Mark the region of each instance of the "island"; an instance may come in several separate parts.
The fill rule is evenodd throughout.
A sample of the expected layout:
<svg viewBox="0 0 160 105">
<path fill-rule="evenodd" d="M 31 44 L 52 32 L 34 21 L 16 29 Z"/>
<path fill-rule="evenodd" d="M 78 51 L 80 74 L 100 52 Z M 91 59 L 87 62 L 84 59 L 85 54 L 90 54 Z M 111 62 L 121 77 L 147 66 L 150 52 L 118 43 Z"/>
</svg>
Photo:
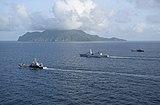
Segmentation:
<svg viewBox="0 0 160 105">
<path fill-rule="evenodd" d="M 92 35 L 85 32 L 81 30 L 46 30 L 42 32 L 28 32 L 18 38 L 18 41 L 34 42 L 77 42 L 92 41 L 126 41 L 126 40 L 113 37 L 112 38 L 108 38 L 100 37 L 97 35 Z"/>
</svg>

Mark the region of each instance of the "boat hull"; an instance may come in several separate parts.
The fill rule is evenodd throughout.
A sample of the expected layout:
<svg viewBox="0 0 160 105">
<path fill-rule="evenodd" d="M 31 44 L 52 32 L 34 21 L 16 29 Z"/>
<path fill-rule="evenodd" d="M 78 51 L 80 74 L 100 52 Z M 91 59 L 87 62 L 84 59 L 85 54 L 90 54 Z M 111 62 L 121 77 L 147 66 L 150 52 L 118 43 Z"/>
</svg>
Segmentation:
<svg viewBox="0 0 160 105">
<path fill-rule="evenodd" d="M 130 50 L 133 52 L 144 52 L 144 50 L 139 50 L 141 49 L 137 50 Z"/>
<path fill-rule="evenodd" d="M 81 57 L 94 58 L 108 58 L 110 56 L 108 55 L 96 55 L 92 54 L 94 55 L 90 54 L 80 54 L 80 58 Z"/>
<path fill-rule="evenodd" d="M 44 69 L 44 67 L 36 66 L 29 66 L 29 68 L 34 69 Z"/>
</svg>

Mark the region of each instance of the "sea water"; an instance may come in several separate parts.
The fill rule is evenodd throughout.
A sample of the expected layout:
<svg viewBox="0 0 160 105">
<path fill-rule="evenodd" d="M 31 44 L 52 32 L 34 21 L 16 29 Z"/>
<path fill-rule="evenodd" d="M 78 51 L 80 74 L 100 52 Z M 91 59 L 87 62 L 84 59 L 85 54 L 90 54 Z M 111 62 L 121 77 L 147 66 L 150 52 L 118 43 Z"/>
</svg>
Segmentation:
<svg viewBox="0 0 160 105">
<path fill-rule="evenodd" d="M 70 43 L 43 43 L 21 42 L 0 42 L 0 105 L 159 105 L 160 103 L 160 42 L 82 42 L 78 43 L 74 42 Z M 38 61 L 43 63 L 47 67 L 43 70 L 32 70 L 28 68 L 20 69 L 18 68 L 18 64 L 21 63 L 30 64 L 33 58 L 37 58 Z M 110 55 L 110 58 L 87 58 L 78 56 L 81 53 L 85 53 L 89 51 L 90 48 L 94 52 L 101 51 Z M 143 48 L 145 52 L 131 52 L 132 49 L 138 49 Z"/>
</svg>

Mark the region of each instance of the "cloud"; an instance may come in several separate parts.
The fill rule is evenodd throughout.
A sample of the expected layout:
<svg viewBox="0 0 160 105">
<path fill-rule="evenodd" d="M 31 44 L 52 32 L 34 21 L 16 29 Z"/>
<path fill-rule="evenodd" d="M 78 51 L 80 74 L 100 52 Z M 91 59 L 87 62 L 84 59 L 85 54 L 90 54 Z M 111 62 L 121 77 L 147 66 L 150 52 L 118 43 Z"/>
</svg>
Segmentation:
<svg viewBox="0 0 160 105">
<path fill-rule="evenodd" d="M 116 13 L 112 10 L 108 12 L 107 17 L 108 19 L 113 17 L 115 14 Z"/>
<path fill-rule="evenodd" d="M 137 14 L 139 11 L 139 15 L 134 16 L 131 18 L 136 20 L 132 21 L 136 23 L 136 24 L 133 29 L 135 32 L 149 32 L 156 33 L 158 30 L 158 28 L 160 24 L 160 19 L 159 21 L 160 15 L 160 0 L 146 0 L 148 1 L 144 0 L 127 0 L 131 2 L 130 3 L 134 5 L 135 9 L 136 11 L 137 9 Z M 143 21 L 143 23 L 140 23 L 140 21 Z"/>
<path fill-rule="evenodd" d="M 91 17 L 89 16 L 92 9 L 93 9 L 97 6 L 92 1 L 88 0 L 83 2 L 79 0 L 58 0 L 60 1 L 56 1 L 53 9 L 54 14 L 56 18 L 56 20 L 59 20 L 59 24 L 64 24 L 60 26 L 65 26 L 67 27 L 63 27 L 61 28 L 71 29 L 76 28 L 74 29 L 79 28 L 80 28 L 83 23 L 82 21 L 83 19 L 81 18 L 85 18 L 87 19 Z"/>
<path fill-rule="evenodd" d="M 62 28 L 69 29 L 79 29 L 94 30 L 98 30 L 106 28 L 108 26 L 107 21 L 107 14 L 106 16 L 100 8 L 99 8 L 97 4 L 90 0 L 60 0 L 56 1 L 54 6 L 53 11 L 57 20 L 60 20 L 59 24 L 63 24 L 63 26 L 67 26 Z M 111 13 L 108 15 L 109 19 L 112 15 L 112 13 Z"/>
<path fill-rule="evenodd" d="M 136 8 L 143 9 L 147 9 L 148 10 L 160 8 L 160 0 L 146 0 L 148 1 L 144 0 L 127 0 L 130 2 L 134 4 L 135 4 Z"/>
<path fill-rule="evenodd" d="M 90 12 L 92 8 L 93 10 L 96 6 L 97 5 L 90 0 L 83 0 L 85 1 L 77 0 L 59 0 L 55 2 L 54 11 L 54 12 L 57 17 L 68 14 L 69 13 L 74 13 L 80 16 L 87 16 Z"/>
<path fill-rule="evenodd" d="M 118 23 L 126 23 L 131 22 L 132 18 L 131 20 L 131 16 L 132 16 L 130 11 L 128 10 L 122 10 L 118 12 L 115 17 L 115 21 Z"/>
<path fill-rule="evenodd" d="M 6 13 L 6 11 L 0 11 L 0 24 L 1 22 L 0 26 L 0 30 L 3 31 L 12 31 L 24 29 L 26 30 L 27 29 L 30 27 L 29 24 L 30 22 L 27 9 L 25 6 L 21 5 L 17 5 L 10 8 L 10 14 Z"/>
<path fill-rule="evenodd" d="M 48 21 L 49 19 L 45 16 L 46 15 L 41 12 L 35 12 L 31 14 L 30 13 L 29 17 L 31 24 L 30 26 L 31 30 L 44 30 L 48 28 L 47 23 L 48 25 Z"/>
<path fill-rule="evenodd" d="M 28 12 L 26 7 L 23 5 L 16 5 L 15 9 L 17 14 L 20 16 L 27 17 L 28 16 Z"/>
<path fill-rule="evenodd" d="M 114 32 L 142 32 L 146 31 L 147 27 L 150 27 L 147 29 L 152 30 L 152 28 L 158 29 L 159 28 L 156 28 L 160 23 L 159 19 L 160 15 L 153 12 L 147 12 L 145 11 L 150 11 L 150 8 L 154 8 L 151 10 L 159 10 L 160 12 L 160 1 L 158 0 L 148 0 L 146 3 L 146 0 L 125 0 L 123 1 L 117 0 L 118 2 L 114 1 L 112 5 L 113 5 L 112 8 L 108 8 L 110 4 L 107 2 L 106 6 L 106 10 L 102 10 L 102 8 L 96 3 L 91 0 L 55 0 L 52 13 L 55 16 L 51 17 L 50 17 L 46 15 L 45 11 L 40 10 L 35 12 L 29 11 L 29 9 L 24 5 L 16 4 L 18 5 L 11 6 L 10 11 L 12 11 L 8 14 L 4 12 L 6 11 L 0 10 L 0 30 L 24 30 L 28 31 L 37 30 L 58 29 L 79 29 L 84 30 L 90 32 L 105 32 L 108 30 L 114 30 Z M 121 5 L 117 4 L 121 2 Z M 135 15 L 138 14 L 140 15 Z M 151 26 L 152 23 L 152 27 Z"/>
<path fill-rule="evenodd" d="M 151 16 L 147 16 L 146 19 L 147 23 L 152 24 L 157 24 L 155 25 L 159 24 L 160 26 L 160 15 L 149 15 Z"/>
<path fill-rule="evenodd" d="M 0 11 L 0 29 L 1 31 L 6 30 L 8 30 L 9 23 L 9 19 L 6 14 Z"/>
<path fill-rule="evenodd" d="M 143 23 L 139 23 L 137 24 L 133 27 L 133 31 L 141 33 L 142 31 L 143 33 L 146 26 L 145 23 L 141 22 Z"/>
<path fill-rule="evenodd" d="M 18 4 L 14 6 L 11 6 L 10 11 L 11 11 L 9 15 L 3 14 L 5 13 L 0 13 L 0 20 L 1 24 L 0 26 L 0 30 L 21 30 L 19 29 L 26 30 L 37 30 L 56 29 L 79 29 L 91 31 L 95 31 L 104 30 L 108 28 L 109 27 L 109 23 L 108 19 L 109 19 L 114 16 L 114 12 L 113 10 L 108 12 L 109 13 L 104 13 L 96 3 L 91 0 L 56 0 L 53 7 L 53 13 L 54 17 L 47 17 L 44 11 L 29 12 L 27 6 Z"/>
</svg>

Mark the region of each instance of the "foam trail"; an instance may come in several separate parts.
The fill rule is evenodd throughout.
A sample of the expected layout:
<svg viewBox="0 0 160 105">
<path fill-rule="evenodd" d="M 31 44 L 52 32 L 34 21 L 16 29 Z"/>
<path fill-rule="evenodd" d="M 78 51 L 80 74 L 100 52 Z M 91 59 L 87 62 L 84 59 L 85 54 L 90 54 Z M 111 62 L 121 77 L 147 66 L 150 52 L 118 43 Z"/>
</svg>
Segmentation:
<svg viewBox="0 0 160 105">
<path fill-rule="evenodd" d="M 160 76 L 148 75 L 134 74 L 124 73 L 110 72 L 96 71 L 92 71 L 86 70 L 88 71 L 82 70 L 67 70 L 63 69 L 49 68 L 44 69 L 46 70 L 57 71 L 70 72 L 83 73 L 99 74 L 104 74 L 117 75 L 125 76 L 134 77 L 146 78 L 151 79 L 160 79 Z"/>
<path fill-rule="evenodd" d="M 136 57 L 129 57 L 125 56 L 127 57 L 123 56 L 110 56 L 110 58 L 114 58 L 117 59 L 115 58 L 120 59 L 136 59 Z"/>
<path fill-rule="evenodd" d="M 156 58 L 144 57 L 134 57 L 120 56 L 110 56 L 110 58 L 117 59 L 130 59 L 143 60 L 156 61 L 160 61 L 160 58 Z"/>
</svg>

